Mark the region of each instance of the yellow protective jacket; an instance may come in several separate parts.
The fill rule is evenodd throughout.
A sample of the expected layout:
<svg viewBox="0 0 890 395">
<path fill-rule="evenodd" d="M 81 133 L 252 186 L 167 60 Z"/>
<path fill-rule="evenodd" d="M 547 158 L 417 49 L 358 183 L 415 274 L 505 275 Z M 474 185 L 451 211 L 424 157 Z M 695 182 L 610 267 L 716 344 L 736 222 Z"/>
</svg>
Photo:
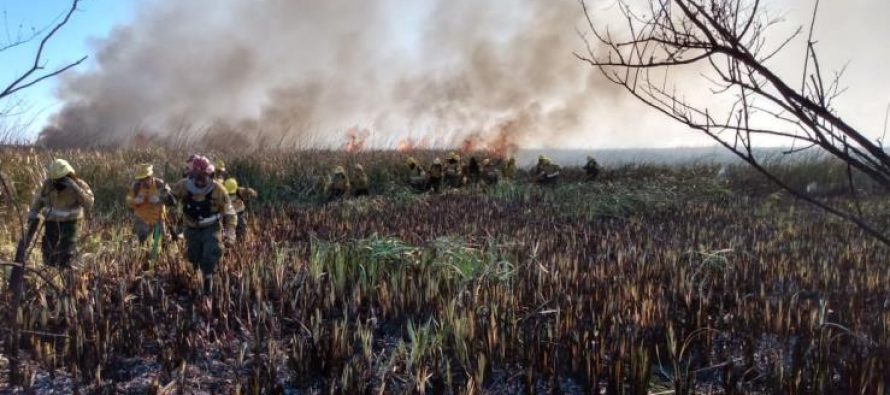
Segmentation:
<svg viewBox="0 0 890 395">
<path fill-rule="evenodd" d="M 166 217 L 166 212 L 165 203 L 168 202 L 171 192 L 169 186 L 162 180 L 154 177 L 149 180 L 148 185 L 138 181 L 131 186 L 126 195 L 126 203 L 133 211 L 135 216 L 148 225 L 154 225 L 160 222 L 163 222 Z M 136 196 L 141 197 L 141 203 L 136 203 Z"/>
<path fill-rule="evenodd" d="M 437 179 L 442 178 L 444 171 L 443 165 L 441 164 L 434 164 L 430 166 L 429 173 L 430 178 Z"/>
<path fill-rule="evenodd" d="M 352 177 L 352 185 L 353 189 L 358 190 L 369 190 L 369 179 L 367 175 L 363 172 L 356 172 Z"/>
<path fill-rule="evenodd" d="M 229 195 L 230 200 L 233 208 L 236 213 L 240 214 L 246 210 L 246 203 L 254 199 L 258 196 L 257 192 L 251 188 L 239 187 L 235 193 Z"/>
<path fill-rule="evenodd" d="M 31 205 L 29 217 L 34 218 L 41 216 L 47 221 L 62 222 L 75 221 L 91 214 L 94 202 L 94 195 L 87 183 L 77 177 L 69 177 L 76 187 L 67 187 L 61 190 L 56 189 L 52 180 L 46 180 L 38 191 Z"/>
<path fill-rule="evenodd" d="M 458 177 L 463 175 L 463 165 L 459 162 L 447 162 L 444 168 L 444 172 L 445 176 L 450 177 Z"/>
<path fill-rule="evenodd" d="M 536 179 L 540 180 L 551 179 L 558 177 L 561 171 L 561 167 L 553 163 L 538 163 L 533 170 Z"/>
<path fill-rule="evenodd" d="M 221 182 L 213 180 L 208 186 L 201 188 L 196 187 L 191 179 L 187 178 L 177 182 L 172 188 L 172 194 L 182 206 L 184 224 L 190 228 L 203 228 L 222 222 L 224 229 L 228 231 L 234 231 L 237 221 L 237 217 L 225 188 Z"/>
<path fill-rule="evenodd" d="M 334 191 L 342 192 L 344 193 L 349 191 L 350 187 L 350 182 L 347 176 L 343 174 L 334 174 L 332 177 L 328 187 L 329 192 Z"/>
</svg>

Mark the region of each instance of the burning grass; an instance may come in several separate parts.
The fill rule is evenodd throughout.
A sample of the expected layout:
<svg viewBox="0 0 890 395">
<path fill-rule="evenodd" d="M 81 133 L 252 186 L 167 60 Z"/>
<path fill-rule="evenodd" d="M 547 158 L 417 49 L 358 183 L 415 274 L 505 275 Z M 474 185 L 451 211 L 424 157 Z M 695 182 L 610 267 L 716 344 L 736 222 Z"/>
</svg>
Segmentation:
<svg viewBox="0 0 890 395">
<path fill-rule="evenodd" d="M 741 194 L 730 184 L 714 182 L 712 169 L 610 171 L 603 184 L 570 183 L 549 190 L 521 183 L 432 195 L 410 195 L 398 187 L 398 157 L 377 152 L 361 159 L 379 184 L 373 197 L 319 205 L 306 189 L 327 164 L 344 160 L 318 153 L 318 161 L 294 170 L 300 159 L 234 160 L 228 166 L 267 193 L 265 204 L 255 208 L 252 236 L 225 257 L 212 306 L 200 298 L 196 274 L 173 243 L 150 272 L 143 251 L 131 245 L 128 227 L 113 201 L 104 203 L 108 210 L 85 239 L 82 266 L 69 274 L 42 267 L 29 275 L 25 307 L 19 311 L 23 325 L 20 341 L 35 389 L 99 391 L 249 393 L 302 392 L 311 393 L 540 393 L 544 392 L 641 394 L 660 391 L 730 393 L 885 393 L 890 377 L 890 274 L 887 250 L 852 228 L 778 196 Z M 872 197 L 865 209 L 886 210 L 882 198 Z M 94 175 L 114 156 L 96 155 Z M 272 182 L 301 174 L 278 188 Z M 294 197 L 295 204 L 273 204 Z"/>
</svg>

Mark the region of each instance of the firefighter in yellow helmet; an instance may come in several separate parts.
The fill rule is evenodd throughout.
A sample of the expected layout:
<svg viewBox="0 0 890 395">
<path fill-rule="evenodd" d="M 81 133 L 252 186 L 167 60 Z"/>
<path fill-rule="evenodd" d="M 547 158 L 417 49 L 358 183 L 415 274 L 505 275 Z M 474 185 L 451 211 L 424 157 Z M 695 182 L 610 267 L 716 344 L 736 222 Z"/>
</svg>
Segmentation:
<svg viewBox="0 0 890 395">
<path fill-rule="evenodd" d="M 173 186 L 172 193 L 182 207 L 188 261 L 200 269 L 204 280 L 204 292 L 206 296 L 212 293 L 213 276 L 224 251 L 224 246 L 233 246 L 236 239 L 236 230 L 237 218 L 224 185 L 213 178 L 215 168 L 206 157 L 196 156 L 190 163 L 190 170 L 188 178 L 182 179 Z"/>
<path fill-rule="evenodd" d="M 460 155 L 454 152 L 450 152 L 447 158 L 444 170 L 444 180 L 448 187 L 455 188 L 461 188 L 466 182 L 466 178 L 463 171 L 463 164 L 462 166 Z"/>
<path fill-rule="evenodd" d="M 134 212 L 134 229 L 140 244 L 144 243 L 153 232 L 158 237 L 164 234 L 164 227 L 166 216 L 166 205 L 175 205 L 175 200 L 169 187 L 162 179 L 154 177 L 152 164 L 139 164 L 136 169 L 134 177 L 135 181 L 128 190 L 126 196 L 126 203 Z"/>
<path fill-rule="evenodd" d="M 553 163 L 552 160 L 548 157 L 541 155 L 536 166 L 533 168 L 533 175 L 535 182 L 541 185 L 554 185 L 558 182 L 561 170 L 559 166 Z"/>
<path fill-rule="evenodd" d="M 215 168 L 213 178 L 219 182 L 223 182 L 228 179 L 228 175 L 225 162 L 221 159 L 216 159 L 213 164 Z"/>
<path fill-rule="evenodd" d="M 503 174 L 502 174 L 505 179 L 509 179 L 511 180 L 515 178 L 516 174 L 517 167 L 516 166 L 516 162 L 515 158 L 511 156 L 507 161 L 503 169 Z"/>
<path fill-rule="evenodd" d="M 440 158 L 435 158 L 431 165 L 429 169 L 428 176 L 428 188 L 435 192 L 440 192 L 442 187 L 444 174 L 444 166 Z"/>
<path fill-rule="evenodd" d="M 258 195 L 256 191 L 252 188 L 240 187 L 235 178 L 229 178 L 225 180 L 224 185 L 229 196 L 233 209 L 237 213 L 236 238 L 241 241 L 246 235 L 248 215 L 247 207 L 250 201 L 254 200 Z"/>
<path fill-rule="evenodd" d="M 31 205 L 29 215 L 29 228 L 36 228 L 36 224 L 42 216 L 45 224 L 41 250 L 45 264 L 57 267 L 69 267 L 77 253 L 77 241 L 82 220 L 91 215 L 94 202 L 94 196 L 88 184 L 76 176 L 74 168 L 66 161 L 62 159 L 56 159 L 48 167 L 48 177 L 38 191 Z"/>
<path fill-rule="evenodd" d="M 418 191 L 423 191 L 426 189 L 428 180 L 427 179 L 426 172 L 416 159 L 412 158 L 408 158 L 407 162 L 408 174 L 408 184 L 414 189 Z"/>
<path fill-rule="evenodd" d="M 353 167 L 353 171 L 351 176 L 352 192 L 354 197 L 369 195 L 370 191 L 368 190 L 370 189 L 369 178 L 365 172 L 364 167 L 360 164 L 355 164 Z"/>
<path fill-rule="evenodd" d="M 327 199 L 329 202 L 349 195 L 350 187 L 350 182 L 343 166 L 338 166 L 334 169 L 327 187 L 328 193 L 328 197 Z"/>
</svg>

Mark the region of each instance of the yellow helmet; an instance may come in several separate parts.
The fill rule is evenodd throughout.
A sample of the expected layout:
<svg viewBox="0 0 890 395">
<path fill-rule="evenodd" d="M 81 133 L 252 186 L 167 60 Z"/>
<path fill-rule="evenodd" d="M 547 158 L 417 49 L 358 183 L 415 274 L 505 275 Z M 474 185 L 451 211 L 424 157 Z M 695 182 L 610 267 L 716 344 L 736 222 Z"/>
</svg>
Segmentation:
<svg viewBox="0 0 890 395">
<path fill-rule="evenodd" d="M 234 178 L 229 178 L 224 181 L 224 186 L 228 194 L 233 194 L 237 192 L 239 186 L 237 180 Z"/>
<path fill-rule="evenodd" d="M 345 174 L 345 170 L 343 166 L 336 166 L 333 173 L 336 174 Z"/>
<path fill-rule="evenodd" d="M 214 163 L 215 170 L 219 172 L 224 172 L 226 171 L 226 167 L 225 162 L 221 159 L 217 159 Z"/>
<path fill-rule="evenodd" d="M 364 170 L 364 169 L 363 165 L 359 164 L 355 164 L 354 167 L 355 170 L 358 171 L 363 172 Z"/>
<path fill-rule="evenodd" d="M 57 180 L 65 177 L 71 175 L 75 174 L 73 167 L 67 161 L 63 159 L 56 159 L 49 165 L 48 172 L 52 180 Z"/>
<path fill-rule="evenodd" d="M 540 156 L 539 157 L 539 162 L 541 163 L 548 164 L 552 161 L 551 160 L 550 158 L 543 155 L 542 155 Z"/>
<path fill-rule="evenodd" d="M 488 158 L 486 158 L 482 160 L 481 164 L 482 166 L 486 166 L 490 164 L 490 159 Z"/>
<path fill-rule="evenodd" d="M 440 165 L 442 164 L 442 160 L 438 157 L 434 159 L 433 164 L 436 165 Z"/>
<path fill-rule="evenodd" d="M 141 180 L 153 176 L 153 165 L 149 164 L 140 164 L 137 165 L 134 177 L 137 180 Z"/>
<path fill-rule="evenodd" d="M 449 160 L 458 161 L 460 160 L 460 155 L 455 152 L 450 152 L 448 155 L 447 159 Z"/>
<path fill-rule="evenodd" d="M 413 165 L 417 165 L 418 163 L 416 159 L 412 157 L 409 157 L 406 162 L 408 166 Z"/>
</svg>

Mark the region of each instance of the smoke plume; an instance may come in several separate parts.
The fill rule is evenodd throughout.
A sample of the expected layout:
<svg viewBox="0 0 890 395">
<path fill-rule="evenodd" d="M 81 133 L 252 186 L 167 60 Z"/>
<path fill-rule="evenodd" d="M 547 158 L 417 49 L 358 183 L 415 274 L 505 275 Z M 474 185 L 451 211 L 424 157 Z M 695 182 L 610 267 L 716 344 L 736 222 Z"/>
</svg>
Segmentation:
<svg viewBox="0 0 890 395">
<path fill-rule="evenodd" d="M 395 148 L 406 143 L 442 148 L 456 146 L 509 150 L 518 146 L 536 145 L 591 131 L 594 108 L 609 108 L 620 95 L 593 70 L 572 56 L 584 44 L 577 34 L 583 14 L 576 0 L 477 1 L 473 0 L 236 0 L 221 2 L 214 0 L 153 0 L 143 5 L 133 24 L 117 28 L 108 39 L 97 44 L 96 68 L 64 78 L 58 93 L 64 105 L 41 134 L 40 142 L 49 146 L 114 146 L 159 141 L 187 143 L 214 141 L 218 147 L 341 147 L 355 130 L 368 131 L 363 146 Z"/>
</svg>

